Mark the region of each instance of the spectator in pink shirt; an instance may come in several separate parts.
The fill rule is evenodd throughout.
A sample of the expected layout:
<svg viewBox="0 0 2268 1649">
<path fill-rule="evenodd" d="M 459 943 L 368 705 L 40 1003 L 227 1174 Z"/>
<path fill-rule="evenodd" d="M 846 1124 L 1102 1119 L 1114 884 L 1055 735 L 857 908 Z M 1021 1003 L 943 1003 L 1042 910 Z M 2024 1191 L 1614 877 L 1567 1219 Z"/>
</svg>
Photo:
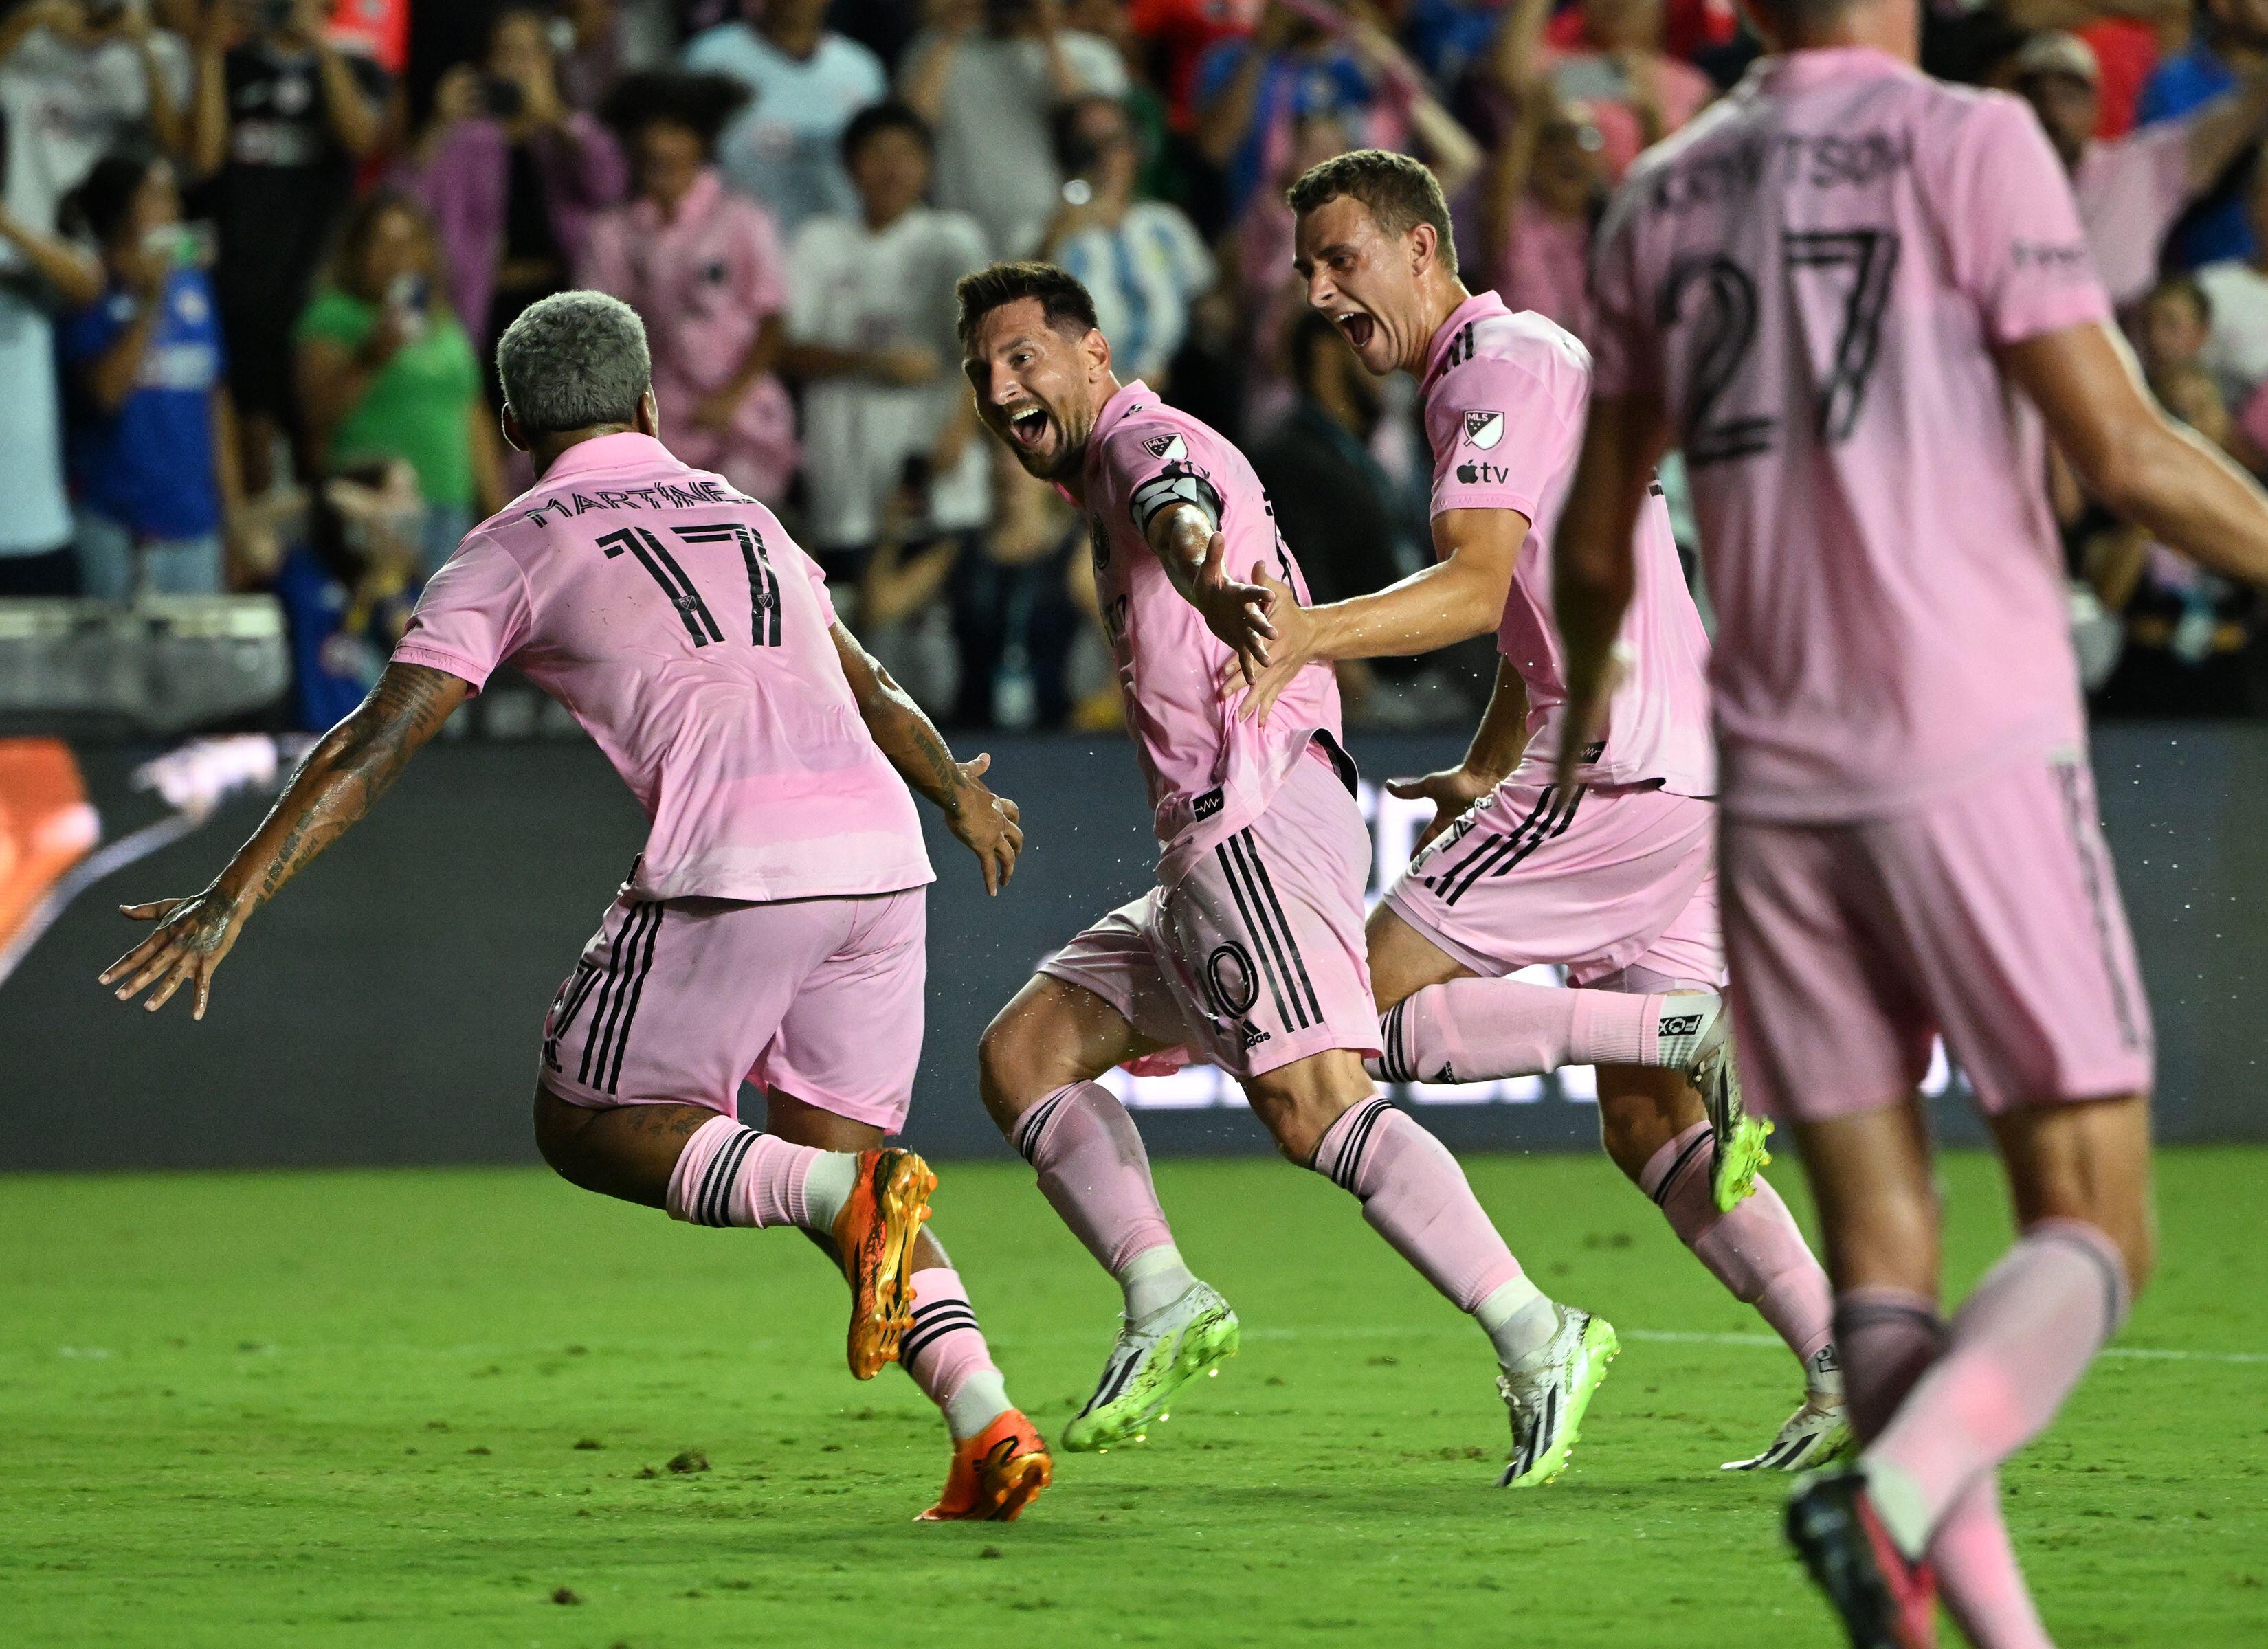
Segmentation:
<svg viewBox="0 0 2268 1649">
<path fill-rule="evenodd" d="M 2073 34 L 2054 30 L 2033 36 L 2016 54 L 2015 88 L 2030 104 L 2070 176 L 2089 248 L 2111 302 L 2124 313 L 2141 300 L 2155 283 L 2165 238 L 2183 211 L 2268 133 L 2268 71 L 2255 72 L 2229 92 L 2179 119 L 2151 123 L 2114 141 L 2096 141 L 2101 74 L 2093 49 Z"/>
<path fill-rule="evenodd" d="M 783 498 L 799 460 L 792 404 L 775 371 L 783 343 L 786 298 L 784 259 L 772 217 L 758 203 L 726 188 L 712 165 L 718 136 L 747 95 L 740 85 L 720 77 L 658 71 L 626 77 L 608 101 L 608 116 L 630 152 L 636 181 L 633 200 L 593 224 L 578 283 L 608 292 L 636 307 L 645 323 L 652 352 L 653 385 L 673 449 L 686 464 L 722 474 L 745 492 L 767 502 Z"/>
<path fill-rule="evenodd" d="M 570 107 L 563 95 L 558 63 L 541 12 L 517 8 L 500 14 L 492 26 L 485 68 L 462 63 L 444 74 L 436 91 L 433 119 L 402 180 L 424 200 L 441 240 L 456 310 L 489 358 L 501 333 L 529 303 L 566 287 L 596 211 L 618 204 L 625 191 L 628 169 L 612 136 L 591 114 Z"/>
</svg>

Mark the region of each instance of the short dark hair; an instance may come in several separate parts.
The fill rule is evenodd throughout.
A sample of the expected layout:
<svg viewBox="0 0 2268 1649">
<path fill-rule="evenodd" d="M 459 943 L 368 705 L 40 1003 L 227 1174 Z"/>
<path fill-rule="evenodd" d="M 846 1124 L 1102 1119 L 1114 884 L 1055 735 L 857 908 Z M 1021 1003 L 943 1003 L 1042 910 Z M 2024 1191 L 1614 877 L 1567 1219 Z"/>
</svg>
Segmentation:
<svg viewBox="0 0 2268 1649">
<path fill-rule="evenodd" d="M 996 309 L 1028 298 L 1040 301 L 1047 325 L 1080 336 L 1099 326 L 1093 297 L 1076 277 L 1057 265 L 1035 261 L 998 262 L 959 279 L 955 291 L 959 305 L 957 335 L 966 349 L 983 319 Z"/>
<path fill-rule="evenodd" d="M 1367 148 L 1339 155 L 1312 166 L 1289 187 L 1285 198 L 1296 214 L 1303 216 L 1343 195 L 1359 201 L 1388 234 L 1403 235 L 1421 223 L 1432 225 L 1437 232 L 1443 265 L 1451 275 L 1457 272 L 1457 257 L 1448 208 L 1437 179 L 1426 166 L 1408 155 Z"/>
<path fill-rule="evenodd" d="M 926 152 L 934 155 L 934 136 L 928 124 L 913 107 L 899 99 L 886 99 L 861 108 L 845 126 L 839 141 L 840 154 L 845 166 L 852 164 L 858 153 L 872 138 L 889 131 L 902 131 L 914 137 Z"/>
<path fill-rule="evenodd" d="M 97 160 L 77 188 L 65 198 L 60 215 L 67 227 L 77 226 L 99 247 L 107 248 L 117 239 L 130 218 L 136 196 L 159 161 L 158 157 L 137 146 L 107 153 Z"/>
<path fill-rule="evenodd" d="M 712 155 L 725 126 L 752 99 L 747 86 L 724 75 L 666 70 L 641 71 L 624 76 L 609 93 L 600 111 L 603 121 L 626 140 L 658 121 L 676 124 L 693 132 L 705 151 Z"/>
</svg>

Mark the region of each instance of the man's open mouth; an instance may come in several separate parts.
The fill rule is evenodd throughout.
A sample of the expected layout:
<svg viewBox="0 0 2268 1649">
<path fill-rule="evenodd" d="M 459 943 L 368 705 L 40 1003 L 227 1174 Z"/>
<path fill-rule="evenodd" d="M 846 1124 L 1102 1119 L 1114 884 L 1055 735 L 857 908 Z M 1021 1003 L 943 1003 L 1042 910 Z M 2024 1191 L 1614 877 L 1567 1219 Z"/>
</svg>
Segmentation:
<svg viewBox="0 0 2268 1649">
<path fill-rule="evenodd" d="M 1009 436 L 1020 449 L 1033 451 L 1046 437 L 1052 421 L 1043 408 L 1035 403 L 1017 409 L 1007 416 Z"/>
<path fill-rule="evenodd" d="M 1372 317 L 1359 312 L 1347 311 L 1333 318 L 1353 347 L 1359 350 L 1365 349 L 1375 333 L 1375 323 Z"/>
</svg>

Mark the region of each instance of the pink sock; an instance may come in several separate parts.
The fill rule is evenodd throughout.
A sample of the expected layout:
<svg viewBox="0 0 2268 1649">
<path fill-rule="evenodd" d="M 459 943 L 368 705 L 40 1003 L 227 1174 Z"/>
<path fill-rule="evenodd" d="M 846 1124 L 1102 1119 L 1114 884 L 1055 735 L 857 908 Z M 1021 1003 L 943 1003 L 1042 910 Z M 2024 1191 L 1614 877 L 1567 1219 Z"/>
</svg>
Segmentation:
<svg viewBox="0 0 2268 1649">
<path fill-rule="evenodd" d="M 1374 1078 L 1389 1081 L 1469 1082 L 1541 1073 L 1573 1064 L 1653 1064 L 1662 997 L 1609 990 L 1540 986 L 1512 979 L 1473 978 L 1426 987 L 1389 1009 L 1381 1021 L 1381 1055 L 1365 1063 Z"/>
<path fill-rule="evenodd" d="M 1832 1338 L 1833 1295 L 1830 1284 L 1781 1197 L 1760 1179 L 1753 1194 L 1727 1214 L 1718 1211 L 1710 1188 L 1712 1152 L 1706 1122 L 1695 1123 L 1660 1148 L 1642 1170 L 1638 1183 L 1662 1210 L 1675 1232 L 1734 1297 L 1753 1306 L 1806 1366 L 1807 1373 L 1824 1373 L 1813 1364 Z"/>
<path fill-rule="evenodd" d="M 945 1415 L 955 1438 L 976 1435 L 1009 1406 L 998 1369 L 993 1362 L 966 1291 L 955 1270 L 946 1267 L 933 1267 L 915 1272 L 910 1279 L 916 1301 L 911 1325 L 902 1338 L 899 1361 L 906 1372 Z"/>
<path fill-rule="evenodd" d="M 2007 1458 L 2043 1430 L 2126 1312 L 2128 1293 L 2122 1257 L 2106 1233 L 2081 1221 L 2052 1218 L 2032 1226 L 1977 1287 L 1951 1323 L 1948 1344 L 1860 1459 L 1888 1532 L 1910 1553 L 1922 1552 L 1952 1507 Z"/>
<path fill-rule="evenodd" d="M 2001 1520 L 1996 1476 L 1990 1475 L 1970 1486 L 1945 1517 L 1928 1550 L 1946 1604 L 1977 1649 L 2052 1649 L 2029 1594 Z M 1862 1442 L 1872 1442 L 1940 1351 L 1947 1331 L 1933 1299 L 1899 1289 L 1875 1287 L 1847 1291 L 1837 1298 L 1835 1323 L 1852 1423 Z"/>
<path fill-rule="evenodd" d="M 1041 1189 L 1056 1211 L 1104 1268 L 1123 1281 L 1130 1262 L 1146 1251 L 1172 1245 L 1172 1233 L 1156 1197 L 1145 1151 L 1132 1120 L 1110 1092 L 1094 1082 L 1080 1082 L 1057 1090 L 1024 1114 L 1014 1129 L 1012 1143 L 1038 1172 Z"/>
<path fill-rule="evenodd" d="M 763 1227 L 788 1225 L 815 1230 L 805 1193 L 805 1180 L 815 1160 L 836 1154 L 788 1143 L 719 1115 L 689 1137 L 672 1173 L 665 1205 L 673 1218 L 700 1225 Z"/>
<path fill-rule="evenodd" d="M 1455 1159 L 1433 1136 L 1382 1097 L 1374 1097 L 1344 1114 L 1326 1133 L 1310 1166 L 1359 1197 L 1366 1221 L 1461 1310 L 1473 1314 L 1492 1293 L 1522 1277 L 1521 1268 L 1479 1204 Z"/>
</svg>

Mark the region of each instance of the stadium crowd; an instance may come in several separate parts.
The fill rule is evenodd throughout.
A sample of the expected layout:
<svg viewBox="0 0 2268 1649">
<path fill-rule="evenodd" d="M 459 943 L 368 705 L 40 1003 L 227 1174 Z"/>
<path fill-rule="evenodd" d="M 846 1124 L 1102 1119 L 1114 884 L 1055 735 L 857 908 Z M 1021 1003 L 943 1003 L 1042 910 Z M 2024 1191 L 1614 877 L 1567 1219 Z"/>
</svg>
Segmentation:
<svg viewBox="0 0 2268 1649">
<path fill-rule="evenodd" d="M 1120 712 L 1098 644 L 1083 525 L 977 432 L 957 365 L 953 283 L 993 257 L 1046 256 L 1087 283 L 1120 365 L 1246 445 L 1322 600 L 1378 588 L 1428 556 L 1425 454 L 1405 382 L 1373 380 L 1299 295 L 1282 186 L 1314 161 L 1365 144 L 1406 149 L 1433 166 L 1454 202 L 1474 282 L 1583 332 L 1586 249 L 1605 196 L 1633 157 L 1724 94 L 1756 50 L 1729 0 L 20 0 L 0 14 L 0 597 L 272 593 L 288 617 L 298 725 L 328 726 L 374 681 L 426 575 L 531 475 L 496 434 L 494 341 L 529 302 L 578 284 L 624 297 L 646 320 L 667 440 L 778 511 L 828 570 L 845 615 L 917 696 L 958 725 L 1110 727 Z M 1925 9 L 1925 66 L 1948 78 L 2007 86 L 2029 99 L 2071 174 L 2095 256 L 2158 397 L 2199 435 L 2268 475 L 2268 0 L 1938 0 Z M 2074 616 L 2103 714 L 2268 714 L 2268 649 L 2257 602 L 2112 521 L 2060 473 L 2049 479 L 2071 554 Z M 1351 718 L 1386 725 L 1469 718 L 1489 679 L 1485 659 L 1348 673 Z"/>
</svg>

